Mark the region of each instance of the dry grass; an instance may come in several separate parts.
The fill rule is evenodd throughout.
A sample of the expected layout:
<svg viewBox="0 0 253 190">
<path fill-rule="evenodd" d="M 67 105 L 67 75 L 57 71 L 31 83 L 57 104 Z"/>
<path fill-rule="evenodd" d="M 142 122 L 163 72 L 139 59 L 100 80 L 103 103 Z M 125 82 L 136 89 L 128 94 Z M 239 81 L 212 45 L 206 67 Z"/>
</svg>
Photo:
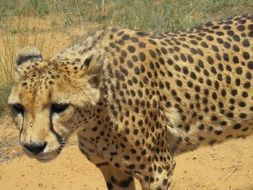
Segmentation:
<svg viewBox="0 0 253 190">
<path fill-rule="evenodd" d="M 14 17 L 12 21 L 10 18 L 7 22 L 9 26 L 4 27 L 11 29 L 15 28 L 21 32 L 16 33 L 11 32 L 0 29 L 0 67 L 0 114 L 6 110 L 6 106 L 8 95 L 10 91 L 10 87 L 12 83 L 13 69 L 17 53 L 19 49 L 27 45 L 36 45 L 46 56 L 52 52 L 52 43 L 45 43 L 53 41 L 49 38 L 53 38 L 53 36 L 44 36 L 44 33 L 42 33 L 35 35 L 28 29 L 28 25 L 20 22 L 16 22 Z"/>
<path fill-rule="evenodd" d="M 17 130 L 13 127 L 13 123 L 11 118 L 7 115 L 4 115 L 0 120 L 2 126 L 0 130 L 0 163 L 6 161 L 10 159 L 15 158 L 22 155 L 23 153 L 20 146 L 19 147 L 18 136 L 18 130 Z"/>
<path fill-rule="evenodd" d="M 12 17 L 14 18 L 8 18 L 8 20 L 4 21 L 5 27 L 0 29 L 0 35 L 1 33 L 0 42 L 0 50 L 1 48 L 0 55 L 0 86 L 10 83 L 12 80 L 12 73 L 17 53 L 19 49 L 27 45 L 32 45 L 36 46 L 45 54 L 49 56 L 52 51 L 52 45 L 51 43 L 53 36 L 45 35 L 45 33 L 37 32 L 33 32 L 34 28 L 32 28 L 29 24 L 32 20 L 28 18 Z M 33 23 L 40 25 L 43 23 L 38 19 L 37 23 Z M 50 42 L 47 45 L 46 42 Z"/>
</svg>

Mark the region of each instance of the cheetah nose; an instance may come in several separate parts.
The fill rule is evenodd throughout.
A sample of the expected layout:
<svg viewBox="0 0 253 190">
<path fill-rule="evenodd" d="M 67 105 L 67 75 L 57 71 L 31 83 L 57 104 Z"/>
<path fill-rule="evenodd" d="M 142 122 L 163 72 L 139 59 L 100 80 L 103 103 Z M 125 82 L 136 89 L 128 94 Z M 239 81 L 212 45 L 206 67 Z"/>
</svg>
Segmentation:
<svg viewBox="0 0 253 190">
<path fill-rule="evenodd" d="M 43 152 L 43 151 L 45 148 L 47 144 L 47 142 L 43 143 L 36 143 L 24 144 L 23 146 L 29 151 L 35 155 L 37 155 L 42 152 Z"/>
</svg>

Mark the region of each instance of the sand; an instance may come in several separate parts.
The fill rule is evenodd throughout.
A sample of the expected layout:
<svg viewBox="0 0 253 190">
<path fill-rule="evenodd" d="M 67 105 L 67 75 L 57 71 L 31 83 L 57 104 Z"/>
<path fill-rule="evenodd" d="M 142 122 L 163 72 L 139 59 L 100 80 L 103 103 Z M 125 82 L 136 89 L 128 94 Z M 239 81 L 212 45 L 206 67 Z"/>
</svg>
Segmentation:
<svg viewBox="0 0 253 190">
<path fill-rule="evenodd" d="M 253 190 L 253 183 L 252 179 L 253 175 L 253 137 L 244 140 L 242 139 L 234 140 L 218 145 L 211 147 L 204 147 L 192 152 L 186 153 L 176 157 L 177 165 L 174 173 L 172 190 Z M 9 190 L 54 190 L 102 190 L 106 189 L 104 180 L 99 170 L 84 157 L 78 149 L 77 145 L 68 145 L 56 159 L 46 163 L 41 163 L 34 159 L 30 159 L 25 155 L 6 161 L 0 162 L 0 189 Z M 138 190 L 140 190 L 139 184 L 137 184 Z"/>
</svg>

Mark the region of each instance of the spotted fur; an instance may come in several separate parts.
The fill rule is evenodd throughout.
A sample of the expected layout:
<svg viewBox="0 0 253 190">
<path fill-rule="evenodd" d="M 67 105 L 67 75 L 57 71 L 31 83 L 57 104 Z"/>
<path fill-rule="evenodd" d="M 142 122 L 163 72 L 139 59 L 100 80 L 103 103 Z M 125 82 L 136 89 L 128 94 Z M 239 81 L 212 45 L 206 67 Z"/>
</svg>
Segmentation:
<svg viewBox="0 0 253 190">
<path fill-rule="evenodd" d="M 145 33 L 137 31 L 110 27 L 96 32 L 84 39 L 67 48 L 50 60 L 42 60 L 37 51 L 29 50 L 19 56 L 16 68 L 16 81 L 9 98 L 9 103 L 13 108 L 19 120 L 20 134 L 20 141 L 26 152 L 41 160 L 51 159 L 59 153 L 69 135 L 77 130 L 80 150 L 86 157 L 100 169 L 104 176 L 108 189 L 135 189 L 133 177 L 139 179 L 144 190 L 167 190 L 171 183 L 171 178 L 175 164 L 172 156 L 206 145 L 213 145 L 231 138 L 245 137 L 251 135 L 253 131 L 253 88 L 252 84 L 253 64 L 253 15 L 244 15 L 228 19 L 211 22 L 182 32 L 174 33 Z"/>
</svg>

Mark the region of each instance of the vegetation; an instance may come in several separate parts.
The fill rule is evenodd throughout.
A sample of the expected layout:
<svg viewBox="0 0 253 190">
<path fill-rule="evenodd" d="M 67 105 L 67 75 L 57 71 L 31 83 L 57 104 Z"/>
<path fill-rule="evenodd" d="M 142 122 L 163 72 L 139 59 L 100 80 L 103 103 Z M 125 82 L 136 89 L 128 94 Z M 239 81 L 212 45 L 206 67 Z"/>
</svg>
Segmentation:
<svg viewBox="0 0 253 190">
<path fill-rule="evenodd" d="M 0 18 L 3 18 L 11 16 L 40 16 L 40 17 L 57 14 L 64 16 L 65 22 L 69 22 L 69 24 L 76 20 L 82 20 L 82 22 L 95 22 L 100 24 L 113 25 L 118 25 L 126 27 L 137 28 L 144 30 L 171 30 L 173 31 L 191 26 L 192 24 L 199 23 L 213 17 L 219 17 L 230 16 L 243 13 L 251 12 L 253 8 L 253 0 L 247 0 L 178 0 L 177 1 L 171 0 L 2 0 L 0 3 Z"/>
<path fill-rule="evenodd" d="M 246 13 L 253 13 L 253 0 L 158 0 L 0 0 L 0 81 L 0 113 L 5 109 L 9 90 L 9 85 L 12 80 L 13 63 L 18 49 L 27 44 L 33 44 L 39 46 L 42 51 L 50 51 L 49 45 L 44 43 L 48 36 L 44 36 L 45 33 L 62 31 L 66 32 L 68 28 L 80 26 L 87 31 L 87 24 L 91 25 L 115 25 L 123 27 L 136 28 L 145 31 L 157 30 L 162 31 L 175 31 L 188 28 L 193 25 L 205 22 L 209 20 Z M 50 20 L 50 27 L 45 28 L 44 24 L 39 23 L 33 24 L 29 23 L 29 19 L 35 19 L 43 20 Z"/>
</svg>

